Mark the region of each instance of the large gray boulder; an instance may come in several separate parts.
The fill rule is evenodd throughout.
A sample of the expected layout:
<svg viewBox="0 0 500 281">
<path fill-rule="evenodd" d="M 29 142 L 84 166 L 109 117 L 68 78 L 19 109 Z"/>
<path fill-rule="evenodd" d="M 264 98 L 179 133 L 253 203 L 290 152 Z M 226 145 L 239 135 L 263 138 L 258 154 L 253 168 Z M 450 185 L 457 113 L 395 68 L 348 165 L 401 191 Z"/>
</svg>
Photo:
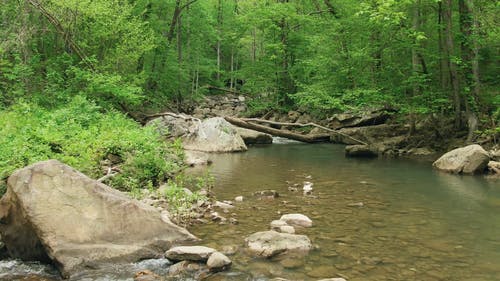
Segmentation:
<svg viewBox="0 0 500 281">
<path fill-rule="evenodd" d="M 287 252 L 300 252 L 305 253 L 312 249 L 312 244 L 309 238 L 304 235 L 299 235 L 284 233 L 280 233 L 272 230 L 268 231 L 258 232 L 251 235 L 244 240 L 250 252 L 257 256 L 268 258 Z"/>
<path fill-rule="evenodd" d="M 271 135 L 253 130 L 245 129 L 246 128 L 235 127 L 237 133 L 241 136 L 244 141 L 246 145 L 255 144 L 270 144 L 274 141 Z"/>
<path fill-rule="evenodd" d="M 234 127 L 223 118 L 219 117 L 214 117 L 202 121 L 199 125 L 196 133 L 185 138 L 183 142 L 185 149 L 190 150 L 209 152 L 231 152 L 246 151 L 247 148 L 243 140 Z"/>
<path fill-rule="evenodd" d="M 0 201 L 0 232 L 6 247 L 11 257 L 26 260 L 52 261 L 66 278 L 86 267 L 100 262 L 132 262 L 148 258 L 158 257 L 174 244 L 184 241 L 196 240 L 196 238 L 183 228 L 179 227 L 164 219 L 156 209 L 129 198 L 124 194 L 92 179 L 64 164 L 55 160 L 49 160 L 32 165 L 17 171 L 9 177 L 7 192 Z"/>
<path fill-rule="evenodd" d="M 455 149 L 446 153 L 433 163 L 434 167 L 442 171 L 458 174 L 471 174 L 480 173 L 484 172 L 490 159 L 488 153 L 479 145 L 475 144 L 464 147 Z"/>
</svg>

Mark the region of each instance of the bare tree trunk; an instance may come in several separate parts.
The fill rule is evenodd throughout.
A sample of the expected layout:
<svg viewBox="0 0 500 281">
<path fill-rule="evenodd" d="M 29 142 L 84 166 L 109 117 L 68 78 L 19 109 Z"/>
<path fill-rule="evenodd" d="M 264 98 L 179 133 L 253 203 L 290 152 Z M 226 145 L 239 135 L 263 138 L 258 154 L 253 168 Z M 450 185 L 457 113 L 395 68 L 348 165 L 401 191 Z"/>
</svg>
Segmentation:
<svg viewBox="0 0 500 281">
<path fill-rule="evenodd" d="M 454 44 L 452 24 L 452 0 L 446 0 L 446 5 L 444 13 L 444 19 L 446 26 L 445 30 L 446 34 L 446 46 L 447 60 L 449 72 L 452 91 L 452 95 L 454 104 L 455 114 L 455 128 L 460 128 L 462 124 L 461 119 L 461 100 L 460 95 L 459 80 L 456 63 L 454 61 Z"/>
<path fill-rule="evenodd" d="M 167 40 L 169 44 L 172 42 L 177 24 L 177 22 L 183 10 L 188 7 L 192 4 L 196 2 L 197 2 L 197 0 L 193 0 L 189 1 L 183 5 L 180 4 L 182 4 L 182 0 L 176 0 L 174 11 L 167 35 Z"/>
<path fill-rule="evenodd" d="M 461 52 L 463 64 L 462 70 L 466 87 L 464 91 L 464 102 L 466 111 L 468 130 L 467 142 L 471 142 L 479 122 L 476 114 L 477 104 L 477 99 L 479 91 L 479 82 L 477 62 L 477 44 L 474 38 L 474 21 L 473 0 L 459 0 L 460 26 L 460 30 L 462 35 L 461 46 Z"/>
<path fill-rule="evenodd" d="M 417 38 L 414 39 L 412 50 L 412 64 L 413 88 L 413 98 L 414 98 L 420 95 L 420 84 L 417 78 L 421 72 L 421 68 L 420 70 L 421 65 L 418 53 L 418 48 L 419 43 Z M 412 19 L 412 28 L 417 34 L 420 30 L 420 2 L 419 0 L 414 3 Z M 416 130 L 416 118 L 415 113 L 413 107 L 413 103 L 409 113 L 410 126 L 409 135 L 413 135 Z"/>
<path fill-rule="evenodd" d="M 254 27 L 252 31 L 252 44 L 251 53 L 252 63 L 255 63 L 256 61 L 256 51 L 257 47 L 256 36 L 256 27 Z"/>
<path fill-rule="evenodd" d="M 232 46 L 231 51 L 230 68 L 230 89 L 233 90 L 235 85 L 234 73 L 234 49 Z"/>
<path fill-rule="evenodd" d="M 438 1 L 438 40 L 440 59 L 440 76 L 441 90 L 444 91 L 448 88 L 449 83 L 447 65 L 446 52 L 445 45 L 446 45 L 443 34 L 445 30 L 443 24 L 443 20 L 444 14 L 442 1 Z"/>
<path fill-rule="evenodd" d="M 176 97 L 177 103 L 178 108 L 179 110 L 183 100 L 182 93 L 182 66 L 183 62 L 182 43 L 182 17 L 180 14 L 177 20 L 177 42 L 178 64 L 178 76 L 177 95 L 177 99 Z"/>
<path fill-rule="evenodd" d="M 218 0 L 217 15 L 217 47 L 216 45 L 217 53 L 217 66 L 216 78 L 220 83 L 221 77 L 221 41 L 222 33 L 223 15 L 222 4 L 222 0 Z"/>
</svg>

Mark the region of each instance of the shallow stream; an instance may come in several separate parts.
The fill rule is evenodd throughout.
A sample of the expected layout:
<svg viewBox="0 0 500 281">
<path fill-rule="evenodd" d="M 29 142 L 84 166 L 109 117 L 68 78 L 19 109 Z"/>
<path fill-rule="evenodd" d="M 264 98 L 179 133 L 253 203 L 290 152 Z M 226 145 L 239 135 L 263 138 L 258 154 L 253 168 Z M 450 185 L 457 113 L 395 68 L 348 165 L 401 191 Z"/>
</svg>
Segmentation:
<svg viewBox="0 0 500 281">
<path fill-rule="evenodd" d="M 245 153 L 212 155 L 213 164 L 208 168 L 217 180 L 214 192 L 219 200 L 232 200 L 237 196 L 244 196 L 244 202 L 235 202 L 235 208 L 228 213 L 220 212 L 222 216 L 238 219 L 239 224 L 206 224 L 193 226 L 189 230 L 203 240 L 202 244 L 220 249 L 231 247 L 241 249 L 231 258 L 234 264 L 230 271 L 214 275 L 208 280 L 266 280 L 277 277 L 293 280 L 315 280 L 334 277 L 343 277 L 350 281 L 359 280 L 463 280 L 486 281 L 500 280 L 500 182 L 479 177 L 450 175 L 434 171 L 429 163 L 402 159 L 348 159 L 343 156 L 343 146 L 327 144 L 309 145 L 293 143 L 254 147 Z M 254 232 L 268 230 L 270 222 L 286 213 L 301 213 L 310 217 L 315 225 L 308 229 L 299 229 L 297 233 L 308 235 L 316 248 L 304 257 L 264 259 L 252 258 L 243 250 L 244 238 Z M 74 280 L 96 280 L 96 275 L 106 280 L 129 280 L 133 271 L 144 267 L 165 275 L 166 261 L 157 260 L 122 268 L 118 267 L 78 277 Z M 17 271 L 20 280 L 42 280 L 38 279 L 24 279 L 34 270 L 36 276 L 46 276 L 48 281 L 54 279 L 53 272 L 46 268 L 9 261 L 0 261 L 0 280 L 11 280 Z M 281 195 L 274 199 L 264 199 L 252 196 L 254 192 L 273 188 Z M 312 195 L 303 195 L 300 189 L 305 180 L 314 183 Z M 289 191 L 294 184 L 298 184 L 300 191 Z"/>
</svg>

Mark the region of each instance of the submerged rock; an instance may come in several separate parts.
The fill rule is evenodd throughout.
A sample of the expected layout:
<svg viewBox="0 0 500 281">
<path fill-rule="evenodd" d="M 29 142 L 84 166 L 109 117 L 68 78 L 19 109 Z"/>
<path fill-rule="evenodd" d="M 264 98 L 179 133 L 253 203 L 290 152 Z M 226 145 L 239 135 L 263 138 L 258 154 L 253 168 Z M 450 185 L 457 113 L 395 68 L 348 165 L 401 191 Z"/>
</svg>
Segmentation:
<svg viewBox="0 0 500 281">
<path fill-rule="evenodd" d="M 254 192 L 254 196 L 262 197 L 267 198 L 277 198 L 279 197 L 279 193 L 275 190 L 264 190 L 260 191 Z"/>
<path fill-rule="evenodd" d="M 180 261 L 184 260 L 197 261 L 206 261 L 216 250 L 212 248 L 203 246 L 177 246 L 179 247 L 174 247 L 168 250 L 165 255 L 169 260 Z"/>
<path fill-rule="evenodd" d="M 160 276 L 156 274 L 149 270 L 143 270 L 139 272 L 137 272 L 134 276 L 134 281 L 159 281 L 163 280 Z"/>
<path fill-rule="evenodd" d="M 364 157 L 368 158 L 373 157 L 377 157 L 378 155 L 378 150 L 376 147 L 368 145 L 350 145 L 345 147 L 345 155 L 348 157 Z"/>
<path fill-rule="evenodd" d="M 475 144 L 464 147 L 455 149 L 441 156 L 438 160 L 433 163 L 433 166 L 439 170 L 452 173 L 459 174 L 473 174 L 480 173 L 484 172 L 490 159 L 488 153 L 479 145 Z"/>
<path fill-rule="evenodd" d="M 232 125 L 223 118 L 219 117 L 215 117 L 201 121 L 195 134 L 185 137 L 183 143 L 185 149 L 190 150 L 209 152 L 233 152 L 246 151 L 247 148 L 243 140 Z"/>
<path fill-rule="evenodd" d="M 182 261 L 170 266 L 168 274 L 170 276 L 179 277 L 185 275 L 192 275 L 199 276 L 204 274 L 208 270 L 207 266 L 203 263 L 193 261 L 189 261 L 185 260 L 187 261 Z"/>
<path fill-rule="evenodd" d="M 257 256 L 269 258 L 286 252 L 307 252 L 312 249 L 312 244 L 308 237 L 304 235 L 300 235 L 281 233 L 274 231 L 265 231 L 261 232 L 258 232 L 251 235 L 245 239 L 246 247 L 247 245 L 249 251 Z"/>
<path fill-rule="evenodd" d="M 186 165 L 193 167 L 194 166 L 206 165 L 211 164 L 212 161 L 209 158 L 208 154 L 203 152 L 186 150 L 184 153 L 185 153 L 185 161 Z"/>
<path fill-rule="evenodd" d="M 26 260 L 52 261 L 64 276 L 68 277 L 86 267 L 97 263 L 108 262 L 133 262 L 144 259 L 158 257 L 174 243 L 197 239 L 187 231 L 165 220 L 156 209 L 129 198 L 124 194 L 92 179 L 54 159 L 37 163 L 15 172 L 8 180 L 8 191 L 0 201 L 0 232 L 11 257 Z"/>
</svg>

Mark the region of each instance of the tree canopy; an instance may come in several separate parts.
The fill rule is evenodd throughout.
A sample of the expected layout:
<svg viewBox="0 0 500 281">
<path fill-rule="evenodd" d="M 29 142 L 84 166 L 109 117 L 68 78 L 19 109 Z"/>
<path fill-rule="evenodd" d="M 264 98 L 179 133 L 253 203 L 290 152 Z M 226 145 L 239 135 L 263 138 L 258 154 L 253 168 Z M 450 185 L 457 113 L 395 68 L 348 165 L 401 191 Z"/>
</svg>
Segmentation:
<svg viewBox="0 0 500 281">
<path fill-rule="evenodd" d="M 395 106 L 410 116 L 429 113 L 454 115 L 457 129 L 466 127 L 478 129 L 471 120 L 477 120 L 485 124 L 497 124 L 500 113 L 499 76 L 499 4 L 494 1 L 480 0 L 338 0 L 107 0 L 2 0 L 0 11 L 0 104 L 5 108 L 25 99 L 49 107 L 60 104 L 77 95 L 83 96 L 106 108 L 114 108 L 130 113 L 146 109 L 152 111 L 173 104 L 180 108 L 190 101 L 208 94 L 215 94 L 218 87 L 260 98 L 252 105 L 257 109 L 287 110 L 293 108 L 304 108 L 319 115 L 366 106 L 385 105 Z"/>
</svg>

